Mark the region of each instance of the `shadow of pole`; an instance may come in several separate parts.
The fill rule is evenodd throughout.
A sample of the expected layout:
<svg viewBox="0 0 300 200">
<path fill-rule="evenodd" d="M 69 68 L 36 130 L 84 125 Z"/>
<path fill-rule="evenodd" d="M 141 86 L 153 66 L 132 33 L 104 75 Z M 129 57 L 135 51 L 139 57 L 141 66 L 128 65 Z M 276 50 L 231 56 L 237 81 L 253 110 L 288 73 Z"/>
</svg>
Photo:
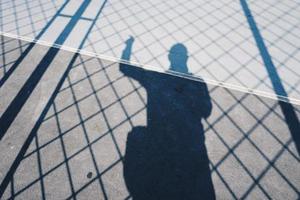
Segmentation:
<svg viewBox="0 0 300 200">
<path fill-rule="evenodd" d="M 4 75 L 2 79 L 0 81 L 0 88 L 1 88 L 11 75 L 17 68 L 19 65 L 23 60 L 29 53 L 36 43 L 35 42 L 31 42 L 30 44 L 21 55 L 13 65 L 9 69 Z M 49 21 L 46 25 L 39 33 L 35 38 L 35 40 L 39 40 L 48 29 L 53 23 L 61 13 L 63 9 L 67 6 L 70 1 L 71 0 L 67 0 L 58 10 L 55 14 Z"/>
<path fill-rule="evenodd" d="M 8 107 L 2 115 L 0 119 L 0 140 L 1 140 L 15 118 L 18 114 L 29 97 L 37 85 L 55 57 L 59 51 L 59 48 L 55 47 L 51 47 L 34 70 L 26 82 L 16 96 L 9 105 Z M 61 44 L 65 41 L 72 31 L 82 15 L 88 6 L 91 1 L 84 1 L 59 36 L 54 43 L 57 44 Z"/>
<path fill-rule="evenodd" d="M 26 82 L 16 97 L 6 110 L 8 117 L 11 113 L 15 114 L 6 119 L 3 114 L 0 119 L 0 138 L 2 138 L 5 133 L 14 119 L 25 103 L 37 84 L 43 74 L 59 50 L 58 48 L 51 47 L 33 73 Z M 40 115 L 39 118 L 32 129 L 9 170 L 5 176 L 0 186 L 0 200 L 4 192 L 18 167 L 38 130 L 42 123 L 54 100 L 68 75 L 68 74 L 74 63 L 80 54 L 76 52 L 68 64 L 65 71 L 43 110 Z M 62 44 L 67 38 L 77 23 L 81 18 L 82 15 L 87 8 L 91 1 L 92 0 L 85 0 L 78 9 L 69 22 L 63 31 L 54 43 L 58 44 Z M 89 27 L 78 48 L 78 50 L 82 48 L 96 22 L 103 10 L 108 0 L 104 0 L 94 19 Z M 4 126 L 1 120 L 5 121 L 5 123 L 7 119 L 9 123 Z M 26 94 L 26 89 L 29 89 L 30 94 Z M 34 73 L 37 73 L 37 77 L 33 76 Z M 18 100 L 18 95 L 21 95 Z M 16 108 L 14 104 L 18 105 Z M 30 80 L 33 79 L 33 82 Z M 44 65 L 42 64 L 44 61 Z"/>
<path fill-rule="evenodd" d="M 274 65 L 270 55 L 259 30 L 248 6 L 246 0 L 240 0 L 241 5 L 255 40 L 260 53 L 271 81 L 274 90 L 277 96 L 281 96 L 288 97 L 288 95 L 284 88 L 275 66 Z M 284 114 L 285 119 L 296 147 L 299 155 L 300 153 L 300 126 L 299 121 L 293 106 L 291 103 L 279 100 L 279 104 L 283 114 Z"/>
</svg>

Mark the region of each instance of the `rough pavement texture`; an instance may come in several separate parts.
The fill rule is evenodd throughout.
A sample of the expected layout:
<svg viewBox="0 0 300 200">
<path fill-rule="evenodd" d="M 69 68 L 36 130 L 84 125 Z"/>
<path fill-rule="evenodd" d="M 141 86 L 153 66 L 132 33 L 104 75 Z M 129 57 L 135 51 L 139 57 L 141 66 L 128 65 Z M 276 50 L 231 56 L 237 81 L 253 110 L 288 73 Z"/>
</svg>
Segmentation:
<svg viewBox="0 0 300 200">
<path fill-rule="evenodd" d="M 300 188 L 300 174 L 299 155 L 279 105 L 278 101 L 173 76 L 139 69 L 133 66 L 128 66 L 88 56 L 78 55 L 41 124 L 7 186 L 2 198 L 35 199 L 45 198 L 50 199 L 128 199 L 133 195 L 137 197 L 158 194 L 165 195 L 169 191 L 180 195 L 184 194 L 189 199 L 200 196 L 207 197 L 215 195 L 217 199 L 238 199 L 242 198 L 255 199 L 298 199 Z M 26 103 L 33 104 L 20 112 L 1 142 L 1 154 L 12 159 L 20 150 L 20 146 L 34 125 L 33 118 L 40 115 L 44 108 L 39 106 L 48 101 L 56 81 L 41 81 L 32 94 L 39 91 L 39 95 L 31 97 Z M 52 69 L 64 66 L 74 54 L 69 52 L 60 52 L 57 58 L 60 62 L 53 62 L 44 76 L 50 76 Z M 6 107 L 4 96 L 15 95 L 14 89 L 1 91 L 0 105 Z M 10 169 L 2 160 L 0 166 L 1 176 L 5 176 Z M 159 110 L 165 118 L 155 119 L 158 103 L 166 105 Z M 296 114 L 300 116 L 300 107 L 293 104 Z M 59 79 L 62 74 L 54 73 L 51 77 Z M 12 134 L 10 128 L 18 128 L 19 132 Z M 23 78 L 15 75 L 16 84 Z M 198 91 L 192 88 L 202 88 L 204 92 Z M 200 193 L 192 187 L 199 186 Z M 31 54 L 33 61 L 37 55 Z M 192 120 L 191 116 L 201 116 Z M 12 61 L 19 55 L 12 56 Z M 34 48 L 45 48 L 38 45 Z M 207 85 L 207 96 L 204 90 Z M 181 113 L 181 119 L 176 113 Z M 21 137 L 14 137 L 17 133 Z M 202 180 L 197 182 L 196 177 Z M 184 109 L 179 106 L 184 104 Z"/>
</svg>

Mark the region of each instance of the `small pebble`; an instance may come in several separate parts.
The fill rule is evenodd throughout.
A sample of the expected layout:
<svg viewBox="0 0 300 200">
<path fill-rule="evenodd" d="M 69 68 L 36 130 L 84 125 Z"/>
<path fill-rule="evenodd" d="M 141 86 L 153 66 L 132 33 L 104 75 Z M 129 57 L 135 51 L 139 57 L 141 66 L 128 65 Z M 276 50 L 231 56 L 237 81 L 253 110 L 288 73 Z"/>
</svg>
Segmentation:
<svg viewBox="0 0 300 200">
<path fill-rule="evenodd" d="M 87 175 L 87 178 L 91 178 L 93 174 L 91 173 L 93 172 L 89 172 Z"/>
</svg>

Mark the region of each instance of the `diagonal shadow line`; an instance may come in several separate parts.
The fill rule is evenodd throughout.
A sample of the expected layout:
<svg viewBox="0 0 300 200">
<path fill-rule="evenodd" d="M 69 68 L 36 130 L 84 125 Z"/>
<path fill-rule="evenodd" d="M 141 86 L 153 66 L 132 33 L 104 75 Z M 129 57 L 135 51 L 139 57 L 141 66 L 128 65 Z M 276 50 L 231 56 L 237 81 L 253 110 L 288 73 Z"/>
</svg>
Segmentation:
<svg viewBox="0 0 300 200">
<path fill-rule="evenodd" d="M 246 1 L 247 0 L 240 0 L 240 2 L 249 25 L 256 43 L 264 63 L 272 84 L 273 88 L 277 96 L 289 97 L 282 83 L 278 73 L 265 44 L 262 36 L 258 28 Z M 300 154 L 300 123 L 294 108 L 291 103 L 282 101 L 279 98 L 279 104 L 282 112 L 284 116 L 290 132 L 296 147 L 298 154 Z"/>
<path fill-rule="evenodd" d="M 31 42 L 30 44 L 17 60 L 5 74 L 3 78 L 0 81 L 0 89 L 3 85 L 8 79 L 11 75 L 16 69 L 23 60 L 28 54 L 35 45 L 36 44 L 35 42 Z M 35 40 L 37 40 L 41 38 L 41 37 L 48 29 L 54 21 L 59 15 L 61 12 L 69 2 L 71 0 L 67 0 L 60 8 L 57 12 L 51 19 L 47 24 L 36 37 Z"/>
<path fill-rule="evenodd" d="M 60 49 L 55 47 L 51 47 L 43 58 L 34 70 L 31 75 L 16 96 L 9 105 L 8 107 L 2 115 L 0 119 L 0 140 L 1 140 L 12 123 L 24 105 L 35 88 L 50 65 Z M 85 0 L 81 5 L 69 22 L 56 40 L 54 44 L 62 44 L 67 38 L 70 34 L 84 12 L 90 3 L 90 0 Z"/>
<path fill-rule="evenodd" d="M 78 52 L 76 53 L 75 53 L 68 65 L 58 84 L 47 103 L 39 118 L 32 129 L 23 145 L 9 170 L 5 176 L 0 186 L 0 200 L 3 195 L 11 179 L 12 180 L 13 176 L 24 156 L 33 139 L 41 125 L 54 100 L 68 75 L 68 74 L 71 69 L 77 58 L 80 54 Z M 85 35 L 82 40 L 80 45 L 78 49 L 81 49 L 86 41 L 88 36 L 95 24 L 105 6 L 108 0 L 104 0 L 104 1 L 97 14 Z"/>
</svg>

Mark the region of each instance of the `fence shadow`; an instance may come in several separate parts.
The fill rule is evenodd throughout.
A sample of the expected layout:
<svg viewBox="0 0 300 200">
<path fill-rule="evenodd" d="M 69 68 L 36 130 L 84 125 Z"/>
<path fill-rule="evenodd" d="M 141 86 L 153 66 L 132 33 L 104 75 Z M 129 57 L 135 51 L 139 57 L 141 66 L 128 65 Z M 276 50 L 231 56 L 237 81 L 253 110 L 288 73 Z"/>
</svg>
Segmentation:
<svg viewBox="0 0 300 200">
<path fill-rule="evenodd" d="M 118 195 L 118 199 L 161 198 L 183 199 L 183 197 L 212 199 L 216 197 L 227 199 L 264 199 L 281 198 L 295 199 L 299 198 L 299 122 L 297 116 L 300 116 L 299 107 L 280 101 L 274 101 L 245 93 L 240 93 L 220 87 L 211 86 L 207 89 L 205 83 L 195 82 L 169 75 L 143 70 L 132 66 L 110 62 L 97 58 L 75 54 L 58 86 L 20 152 L 1 187 L 1 199 L 30 198 L 35 194 L 37 199 L 54 198 L 74 199 L 88 196 L 92 198 L 111 199 Z M 255 37 L 268 71 L 275 91 L 280 95 L 286 94 L 274 67 L 264 45 L 261 37 L 245 1 L 241 0 L 242 6 Z M 178 44 L 169 53 L 170 73 L 176 72 L 189 73 L 186 64 L 188 58 L 182 45 Z M 4 83 L 35 44 L 27 42 L 23 47 L 20 41 L 18 47 L 7 51 L 22 51 L 20 57 L 2 66 L 3 74 L 0 85 Z M 130 38 L 121 59 L 130 60 L 133 38 Z M 145 110 L 147 126 L 135 125 Z M 6 39 L 2 36 L 1 46 L 7 45 L 13 39 Z M 143 87 L 147 93 L 147 100 L 143 100 Z M 3 61 L 7 54 L 2 53 Z M 135 103 L 136 110 L 130 107 Z M 228 78 L 235 76 L 234 72 Z M 51 53 L 57 51 L 52 48 Z M 126 187 L 123 183 L 125 178 Z"/>
<path fill-rule="evenodd" d="M 3 199 L 28 198 L 34 194 L 36 198 L 48 198 L 50 194 L 52 198 L 72 199 L 89 196 L 94 198 L 111 199 L 115 198 L 122 199 L 138 198 L 156 190 L 156 197 L 180 195 L 186 195 L 191 198 L 200 196 L 208 198 L 221 198 L 232 199 L 255 198 L 273 198 L 283 195 L 296 199 L 299 192 L 297 180 L 299 158 L 278 102 L 245 93 L 241 93 L 215 86 L 208 85 L 208 89 L 203 83 L 190 81 L 169 75 L 146 71 L 135 67 L 107 61 L 94 57 L 78 55 L 70 67 L 70 69 L 56 94 L 32 134 L 23 151 L 24 155 L 18 156 L 18 163 L 8 176 Z M 162 118 L 158 113 L 151 113 L 159 104 L 164 104 L 165 108 L 161 108 L 166 117 Z M 213 190 L 210 194 L 202 192 L 201 187 L 204 182 L 207 190 Z M 129 48 L 123 54 L 123 59 L 130 59 Z M 140 83 L 121 72 L 142 79 Z M 153 81 L 157 76 L 164 82 Z M 179 106 L 187 106 L 188 113 Z M 147 166 L 150 170 L 141 175 Z M 158 184 L 152 185 L 152 181 L 159 180 Z M 295 106 L 295 112 L 299 113 L 299 108 Z M 166 185 L 166 191 L 159 190 Z M 193 105 L 187 101 L 198 102 Z M 191 108 L 196 105 L 200 110 Z M 201 188 L 195 193 L 195 187 Z M 175 99 L 167 98 L 168 94 Z M 178 83 L 184 86 L 176 87 Z M 147 126 L 143 124 L 145 119 Z"/>
</svg>

